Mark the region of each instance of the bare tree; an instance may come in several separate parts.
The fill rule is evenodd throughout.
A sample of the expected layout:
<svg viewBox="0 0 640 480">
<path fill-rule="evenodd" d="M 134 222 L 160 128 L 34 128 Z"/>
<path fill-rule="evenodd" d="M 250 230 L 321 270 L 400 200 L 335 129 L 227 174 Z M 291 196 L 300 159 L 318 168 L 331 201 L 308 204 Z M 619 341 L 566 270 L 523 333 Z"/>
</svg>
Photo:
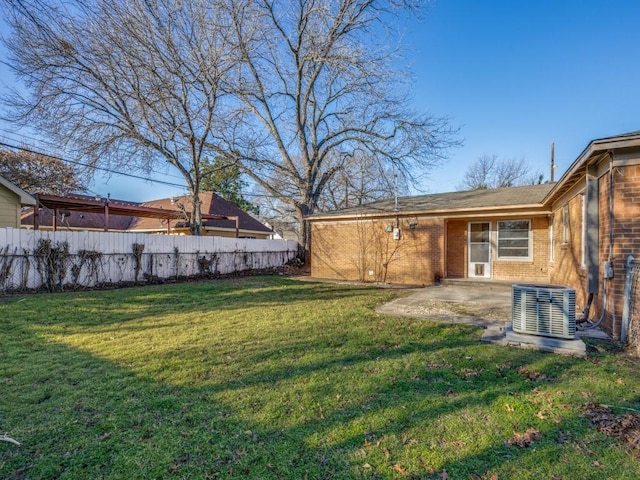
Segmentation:
<svg viewBox="0 0 640 480">
<path fill-rule="evenodd" d="M 231 64 L 227 46 L 219 32 L 215 7 L 207 0 L 180 2 L 168 0 L 80 0 L 65 2 L 50 0 L 4 0 L 6 18 L 12 29 L 12 35 L 4 41 L 10 52 L 9 63 L 19 79 L 25 83 L 31 95 L 26 97 L 15 91 L 4 101 L 14 108 L 15 121 L 43 129 L 80 157 L 91 162 L 149 171 L 159 162 L 172 164 L 184 178 L 192 200 L 191 231 L 200 235 L 202 223 L 199 194 L 200 189 L 199 164 L 215 142 L 212 133 L 225 116 L 221 83 Z"/>
<path fill-rule="evenodd" d="M 443 119 L 410 111 L 406 87 L 407 76 L 399 66 L 399 50 L 391 46 L 397 43 L 394 30 L 394 15 L 410 12 L 419 2 L 359 0 L 301 0 L 296 2 L 273 0 L 229 0 L 227 12 L 231 22 L 230 36 L 238 54 L 237 78 L 234 93 L 243 104 L 232 130 L 228 130 L 229 154 L 236 157 L 244 172 L 267 192 L 294 209 L 301 225 L 300 240 L 305 249 L 309 246 L 308 227 L 302 219 L 316 210 L 327 185 L 354 160 L 353 152 L 359 149 L 378 158 L 382 164 L 394 165 L 400 175 L 409 178 L 434 166 L 443 158 L 445 149 L 456 143 L 448 123 Z"/>
<path fill-rule="evenodd" d="M 413 112 L 408 108 L 407 77 L 402 70 L 394 27 L 398 16 L 417 11 L 422 2 L 403 0 L 140 0 L 5 0 L 5 15 L 13 33 L 5 42 L 11 52 L 10 65 L 32 94 L 27 99 L 16 93 L 7 101 L 18 109 L 17 121 L 42 128 L 91 161 L 150 169 L 159 161 L 171 163 L 183 175 L 193 203 L 191 224 L 193 233 L 201 232 L 199 164 L 206 155 L 237 166 L 264 190 L 295 210 L 298 222 L 316 210 L 327 185 L 354 160 L 352 153 L 359 149 L 377 158 L 381 165 L 392 165 L 402 178 L 409 180 L 435 166 L 455 141 L 447 120 Z M 308 249 L 308 227 L 302 225 L 300 241 Z"/>
<path fill-rule="evenodd" d="M 327 211 L 356 206 L 384 198 L 389 198 L 397 194 L 406 194 L 409 190 L 405 176 L 398 177 L 392 165 L 382 163 L 373 155 L 358 150 L 342 166 L 327 184 L 319 199 L 317 208 L 321 211 Z"/>
<path fill-rule="evenodd" d="M 530 185 L 542 183 L 544 176 L 540 171 L 536 171 L 532 169 L 524 157 L 518 158 L 501 159 L 495 154 L 484 154 L 468 167 L 461 181 L 458 186 L 458 190 L 471 190 L 507 187 L 522 185 Z"/>
<path fill-rule="evenodd" d="M 71 192 L 80 192 L 86 190 L 73 168 L 68 164 L 56 158 L 23 151 L 15 151 L 7 149 L 0 149 L 0 175 L 29 193 L 35 193 L 57 195 L 65 195 Z"/>
</svg>

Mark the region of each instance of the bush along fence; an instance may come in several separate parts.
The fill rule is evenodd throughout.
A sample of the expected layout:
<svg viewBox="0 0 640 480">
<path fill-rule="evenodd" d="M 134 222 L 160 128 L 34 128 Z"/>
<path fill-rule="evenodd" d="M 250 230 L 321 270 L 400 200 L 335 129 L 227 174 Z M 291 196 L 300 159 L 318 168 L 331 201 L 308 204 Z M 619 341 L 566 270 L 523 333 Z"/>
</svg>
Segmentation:
<svg viewBox="0 0 640 480">
<path fill-rule="evenodd" d="M 156 283 L 171 279 L 203 278 L 255 269 L 264 269 L 283 266 L 297 258 L 299 245 L 294 241 L 241 239 L 234 238 L 92 232 L 53 232 L 6 228 L 0 228 L 0 292 L 35 290 L 57 291 L 67 288 L 80 288 L 139 283 Z"/>
</svg>

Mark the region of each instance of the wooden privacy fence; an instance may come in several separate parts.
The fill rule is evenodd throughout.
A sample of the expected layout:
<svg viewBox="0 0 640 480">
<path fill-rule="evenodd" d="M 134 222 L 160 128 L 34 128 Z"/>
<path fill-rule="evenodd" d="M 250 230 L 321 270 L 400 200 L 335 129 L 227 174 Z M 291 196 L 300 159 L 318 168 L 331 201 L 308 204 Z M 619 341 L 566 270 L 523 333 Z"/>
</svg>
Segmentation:
<svg viewBox="0 0 640 480">
<path fill-rule="evenodd" d="M 126 233 L 84 232 L 53 232 L 6 228 L 0 228 L 0 291 L 41 290 L 53 290 L 146 282 L 154 283 L 169 279 L 181 279 L 228 274 L 245 270 L 278 267 L 285 265 L 298 255 L 298 246 L 297 242 L 282 240 L 267 240 Z"/>
</svg>

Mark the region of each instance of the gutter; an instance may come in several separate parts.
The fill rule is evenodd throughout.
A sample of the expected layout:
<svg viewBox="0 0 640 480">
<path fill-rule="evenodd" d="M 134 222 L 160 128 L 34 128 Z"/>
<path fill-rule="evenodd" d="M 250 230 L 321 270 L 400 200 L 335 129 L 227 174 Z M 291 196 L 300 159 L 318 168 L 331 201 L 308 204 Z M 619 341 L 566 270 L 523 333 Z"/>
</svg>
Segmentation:
<svg viewBox="0 0 640 480">
<path fill-rule="evenodd" d="M 535 214 L 547 214 L 551 213 L 550 209 L 546 208 L 544 204 L 527 204 L 506 206 L 488 207 L 478 207 L 459 209 L 419 210 L 395 211 L 386 211 L 367 213 L 364 212 L 339 215 L 322 215 L 306 217 L 307 221 L 323 221 L 370 218 L 382 218 L 392 216 L 437 216 L 458 217 L 476 214 L 481 212 L 485 216 L 498 216 L 508 214 L 513 210 L 513 214 L 523 214 L 522 210 L 535 210 Z M 498 211 L 498 213 L 493 212 Z"/>
</svg>

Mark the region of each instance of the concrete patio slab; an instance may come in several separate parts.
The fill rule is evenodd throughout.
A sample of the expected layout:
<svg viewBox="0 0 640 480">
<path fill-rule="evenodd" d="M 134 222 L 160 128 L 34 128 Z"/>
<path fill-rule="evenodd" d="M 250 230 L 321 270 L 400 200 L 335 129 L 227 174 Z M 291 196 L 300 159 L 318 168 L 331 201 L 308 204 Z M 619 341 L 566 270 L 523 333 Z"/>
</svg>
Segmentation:
<svg viewBox="0 0 640 480">
<path fill-rule="evenodd" d="M 481 341 L 491 343 L 526 348 L 585 358 L 587 349 L 582 337 L 609 339 L 607 334 L 597 329 L 577 331 L 576 340 L 568 340 L 532 335 L 521 334 L 513 331 L 511 327 L 511 312 L 512 292 L 511 283 L 489 283 L 457 282 L 436 286 L 412 289 L 408 295 L 394 300 L 377 308 L 378 313 L 397 316 L 406 316 L 450 323 L 458 323 L 485 328 Z"/>
<path fill-rule="evenodd" d="M 511 286 L 506 284 L 488 284 L 484 283 L 476 286 L 464 285 L 445 285 L 433 286 L 409 290 L 409 295 L 394 300 L 379 307 L 376 312 L 391 315 L 404 316 L 456 323 L 460 323 L 482 327 L 502 325 L 511 318 Z"/>
</svg>

